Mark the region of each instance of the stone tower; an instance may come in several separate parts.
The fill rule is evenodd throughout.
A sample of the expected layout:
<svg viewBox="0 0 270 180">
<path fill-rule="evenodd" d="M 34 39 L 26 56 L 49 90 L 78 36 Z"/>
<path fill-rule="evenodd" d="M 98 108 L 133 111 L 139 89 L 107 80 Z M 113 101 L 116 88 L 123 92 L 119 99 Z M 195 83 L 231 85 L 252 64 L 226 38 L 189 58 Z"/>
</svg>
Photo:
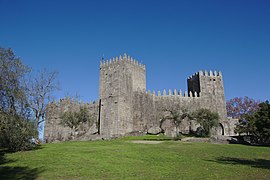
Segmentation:
<svg viewBox="0 0 270 180">
<path fill-rule="evenodd" d="M 188 84 L 188 91 L 194 94 L 196 91 L 202 99 L 202 108 L 206 108 L 219 113 L 221 120 L 227 120 L 226 106 L 226 102 L 224 92 L 224 85 L 223 81 L 222 74 L 221 72 L 217 73 L 215 70 L 214 73 L 211 71 L 208 73 L 206 70 L 205 72 L 199 71 L 199 72 L 188 78 L 187 82 Z"/>
<path fill-rule="evenodd" d="M 124 54 L 123 57 L 121 56 L 105 61 L 106 62 L 101 61 L 100 66 L 99 96 L 99 108 L 100 106 L 99 115 L 99 128 L 100 134 L 103 138 L 108 139 L 112 137 L 116 137 L 120 135 L 123 135 L 133 130 L 133 92 L 139 89 L 146 89 L 146 75 L 145 66 L 138 63 L 138 61 Z"/>
</svg>

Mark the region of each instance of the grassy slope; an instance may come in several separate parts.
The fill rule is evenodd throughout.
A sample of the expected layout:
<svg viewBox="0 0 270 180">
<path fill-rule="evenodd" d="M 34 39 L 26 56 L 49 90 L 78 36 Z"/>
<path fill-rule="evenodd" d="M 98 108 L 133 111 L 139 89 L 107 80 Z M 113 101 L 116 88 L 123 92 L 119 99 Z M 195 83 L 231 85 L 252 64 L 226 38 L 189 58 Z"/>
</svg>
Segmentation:
<svg viewBox="0 0 270 180">
<path fill-rule="evenodd" d="M 68 142 L 56 144 L 49 144 L 43 145 L 41 149 L 33 151 L 7 154 L 7 162 L 0 164 L 0 178 L 23 178 L 38 177 L 42 179 L 87 179 L 91 178 L 98 179 L 125 179 L 129 178 L 154 179 L 177 179 L 181 178 L 198 179 L 270 179 L 270 147 L 255 147 L 239 145 L 225 145 L 205 143 L 188 143 L 172 141 L 167 141 L 157 145 L 147 144 L 134 144 L 129 142 L 130 138 L 120 140 L 88 142 Z"/>
</svg>

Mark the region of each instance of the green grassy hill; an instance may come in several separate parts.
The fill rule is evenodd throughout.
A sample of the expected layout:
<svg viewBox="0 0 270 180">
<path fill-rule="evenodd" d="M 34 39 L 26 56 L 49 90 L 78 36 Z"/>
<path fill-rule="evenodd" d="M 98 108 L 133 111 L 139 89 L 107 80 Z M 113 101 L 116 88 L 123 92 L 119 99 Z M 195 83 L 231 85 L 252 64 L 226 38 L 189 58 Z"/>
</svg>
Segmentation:
<svg viewBox="0 0 270 180">
<path fill-rule="evenodd" d="M 2 155 L 0 159 L 0 179 L 85 179 L 270 179 L 270 147 L 257 147 L 240 145 L 222 144 L 198 143 L 191 143 L 176 141 L 164 141 L 158 144 L 149 144 L 133 143 L 132 140 L 138 140 L 146 138 L 125 138 L 111 141 L 75 142 L 67 142 L 63 143 L 42 145 L 38 150 Z M 155 139 L 150 137 L 149 139 Z"/>
</svg>

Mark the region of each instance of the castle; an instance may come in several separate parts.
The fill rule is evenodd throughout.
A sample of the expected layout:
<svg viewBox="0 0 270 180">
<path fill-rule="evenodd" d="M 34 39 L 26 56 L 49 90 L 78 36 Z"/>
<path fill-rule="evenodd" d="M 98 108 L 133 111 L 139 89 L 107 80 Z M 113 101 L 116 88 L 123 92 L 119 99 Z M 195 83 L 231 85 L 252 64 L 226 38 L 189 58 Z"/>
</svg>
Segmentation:
<svg viewBox="0 0 270 180">
<path fill-rule="evenodd" d="M 62 99 L 58 102 L 50 103 L 47 107 L 47 116 L 45 124 L 45 138 L 47 142 L 52 142 L 56 140 L 63 141 L 73 139 L 92 139 L 95 137 L 106 139 L 138 133 L 146 133 L 154 129 L 160 128 L 168 134 L 173 131 L 179 131 L 182 133 L 188 133 L 197 129 L 200 125 L 193 120 L 188 119 L 184 119 L 177 130 L 171 122 L 167 122 L 167 125 L 161 125 L 161 119 L 169 112 L 165 112 L 166 109 L 178 108 L 179 111 L 185 109 L 191 112 L 203 108 L 208 109 L 219 114 L 220 118 L 220 124 L 215 130 L 215 134 L 229 136 L 234 134 L 234 124 L 227 118 L 226 105 L 223 80 L 221 72 L 206 72 L 200 71 L 191 76 L 187 79 L 188 91 L 166 90 L 157 92 L 146 91 L 146 67 L 131 57 L 124 54 L 125 55 L 100 62 L 99 99 L 99 100 L 92 103 L 85 104 L 68 98 Z M 75 130 L 67 126 L 61 125 L 61 118 L 64 112 L 71 111 L 77 111 L 83 106 L 87 108 L 94 119 L 95 123 L 82 125 L 79 129 Z"/>
</svg>

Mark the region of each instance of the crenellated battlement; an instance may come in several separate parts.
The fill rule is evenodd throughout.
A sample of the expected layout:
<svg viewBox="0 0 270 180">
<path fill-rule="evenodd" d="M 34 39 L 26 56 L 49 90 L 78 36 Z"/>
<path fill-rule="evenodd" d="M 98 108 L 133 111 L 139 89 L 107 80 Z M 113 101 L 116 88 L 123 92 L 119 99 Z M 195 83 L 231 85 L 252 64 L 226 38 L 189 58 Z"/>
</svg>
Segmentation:
<svg viewBox="0 0 270 180">
<path fill-rule="evenodd" d="M 69 111 L 76 111 L 82 107 L 83 107 L 87 106 L 89 108 L 93 108 L 98 106 L 98 104 L 94 101 L 90 101 L 89 103 L 85 103 L 80 100 L 76 98 L 72 98 L 67 97 L 60 99 L 56 101 L 57 100 L 55 100 L 47 105 L 47 115 L 51 116 L 53 112 L 54 116 L 61 116 L 64 112 Z"/>
<path fill-rule="evenodd" d="M 65 98 L 61 98 L 58 100 L 57 101 L 55 100 L 52 102 L 48 104 L 51 105 L 62 106 L 71 105 L 95 105 L 96 103 L 96 101 L 91 101 L 87 103 L 84 103 L 83 101 L 76 98 L 72 98 L 66 97 Z"/>
<path fill-rule="evenodd" d="M 175 97 L 192 98 L 196 98 L 200 97 L 200 94 L 196 92 L 194 92 L 194 93 L 190 91 L 188 94 L 188 91 L 182 91 L 181 89 L 179 90 L 174 89 L 173 92 L 170 88 L 168 91 L 164 89 L 163 91 L 157 91 L 153 90 L 152 93 L 150 90 L 146 91 L 147 90 L 138 88 L 136 92 L 143 93 L 156 97 Z"/>
<path fill-rule="evenodd" d="M 200 71 L 188 77 L 188 79 L 192 79 L 195 78 L 199 76 L 210 77 L 217 77 L 222 78 L 222 72 L 220 71 L 214 71 L 210 70 L 209 73 L 206 69 L 205 71 L 200 70 Z"/>
<path fill-rule="evenodd" d="M 141 63 L 137 60 L 129 56 L 125 53 L 124 53 L 123 57 L 122 55 L 111 58 L 112 59 L 102 60 L 100 62 L 100 68 L 104 67 L 108 67 L 109 66 L 124 63 L 122 62 L 129 63 L 140 68 L 144 70 L 146 69 L 146 66 L 145 65 Z"/>
</svg>

